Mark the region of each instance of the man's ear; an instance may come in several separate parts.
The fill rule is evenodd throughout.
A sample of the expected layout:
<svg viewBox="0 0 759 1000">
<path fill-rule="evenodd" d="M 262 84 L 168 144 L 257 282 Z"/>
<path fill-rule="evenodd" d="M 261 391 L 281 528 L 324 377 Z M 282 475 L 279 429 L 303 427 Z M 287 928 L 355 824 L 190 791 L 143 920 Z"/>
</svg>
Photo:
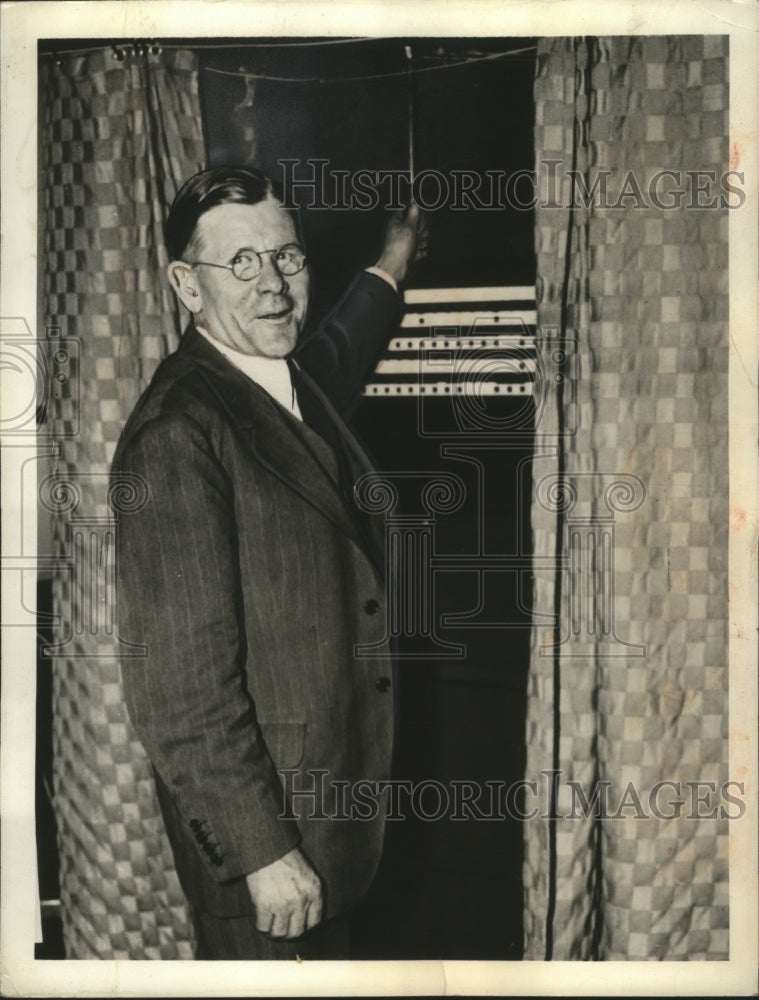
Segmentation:
<svg viewBox="0 0 759 1000">
<path fill-rule="evenodd" d="M 194 273 L 190 265 L 182 261 L 174 261 L 169 264 L 167 271 L 170 285 L 186 308 L 192 313 L 197 314 L 202 310 L 202 299 Z"/>
</svg>

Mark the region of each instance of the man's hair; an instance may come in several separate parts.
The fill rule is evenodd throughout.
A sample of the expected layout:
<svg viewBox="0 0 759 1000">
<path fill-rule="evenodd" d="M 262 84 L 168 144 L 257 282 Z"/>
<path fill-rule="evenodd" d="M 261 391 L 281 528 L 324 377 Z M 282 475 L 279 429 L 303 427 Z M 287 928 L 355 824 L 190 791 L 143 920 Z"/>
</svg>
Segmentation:
<svg viewBox="0 0 759 1000">
<path fill-rule="evenodd" d="M 194 235 L 197 224 L 202 215 L 218 205 L 232 203 L 256 205 L 271 195 L 278 196 L 272 181 L 260 171 L 251 167 L 233 167 L 223 166 L 204 170 L 191 177 L 182 187 L 175 198 L 169 212 L 165 229 L 166 242 L 170 260 L 181 260 Z"/>
</svg>

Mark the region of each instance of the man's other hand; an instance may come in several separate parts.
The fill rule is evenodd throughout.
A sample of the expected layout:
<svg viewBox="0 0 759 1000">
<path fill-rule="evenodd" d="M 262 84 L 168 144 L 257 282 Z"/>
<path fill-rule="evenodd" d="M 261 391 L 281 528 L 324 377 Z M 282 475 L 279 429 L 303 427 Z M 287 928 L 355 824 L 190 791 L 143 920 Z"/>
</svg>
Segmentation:
<svg viewBox="0 0 759 1000">
<path fill-rule="evenodd" d="M 290 939 L 299 937 L 319 923 L 322 916 L 322 889 L 320 879 L 299 849 L 295 848 L 286 855 L 269 865 L 246 876 L 247 886 L 256 911 L 256 926 L 258 931 L 274 938 Z"/>
<path fill-rule="evenodd" d="M 411 265 L 426 256 L 428 236 L 424 219 L 418 206 L 412 202 L 408 209 L 392 216 L 387 226 L 383 248 L 376 266 L 392 276 L 397 283 L 403 281 Z"/>
</svg>

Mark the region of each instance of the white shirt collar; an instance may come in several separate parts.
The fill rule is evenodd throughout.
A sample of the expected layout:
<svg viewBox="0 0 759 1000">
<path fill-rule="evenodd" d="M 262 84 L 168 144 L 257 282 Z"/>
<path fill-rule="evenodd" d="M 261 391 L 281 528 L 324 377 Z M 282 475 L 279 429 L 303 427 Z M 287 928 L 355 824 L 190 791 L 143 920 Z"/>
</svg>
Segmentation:
<svg viewBox="0 0 759 1000">
<path fill-rule="evenodd" d="M 228 360 L 252 381 L 260 386 L 281 405 L 298 419 L 302 421 L 302 417 L 286 360 L 243 354 L 221 343 L 215 339 L 201 327 L 196 327 L 199 333 Z"/>
</svg>

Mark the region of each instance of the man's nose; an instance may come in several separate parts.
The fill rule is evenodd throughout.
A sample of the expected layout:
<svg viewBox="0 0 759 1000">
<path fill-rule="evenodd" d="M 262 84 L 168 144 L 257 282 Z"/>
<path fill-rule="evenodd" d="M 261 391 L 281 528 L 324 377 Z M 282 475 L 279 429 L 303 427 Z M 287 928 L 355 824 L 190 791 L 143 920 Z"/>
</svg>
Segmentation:
<svg viewBox="0 0 759 1000">
<path fill-rule="evenodd" d="M 260 292 L 270 292 L 276 294 L 285 292 L 289 286 L 276 264 L 273 255 L 262 255 L 262 268 L 257 280 L 257 290 Z"/>
</svg>

